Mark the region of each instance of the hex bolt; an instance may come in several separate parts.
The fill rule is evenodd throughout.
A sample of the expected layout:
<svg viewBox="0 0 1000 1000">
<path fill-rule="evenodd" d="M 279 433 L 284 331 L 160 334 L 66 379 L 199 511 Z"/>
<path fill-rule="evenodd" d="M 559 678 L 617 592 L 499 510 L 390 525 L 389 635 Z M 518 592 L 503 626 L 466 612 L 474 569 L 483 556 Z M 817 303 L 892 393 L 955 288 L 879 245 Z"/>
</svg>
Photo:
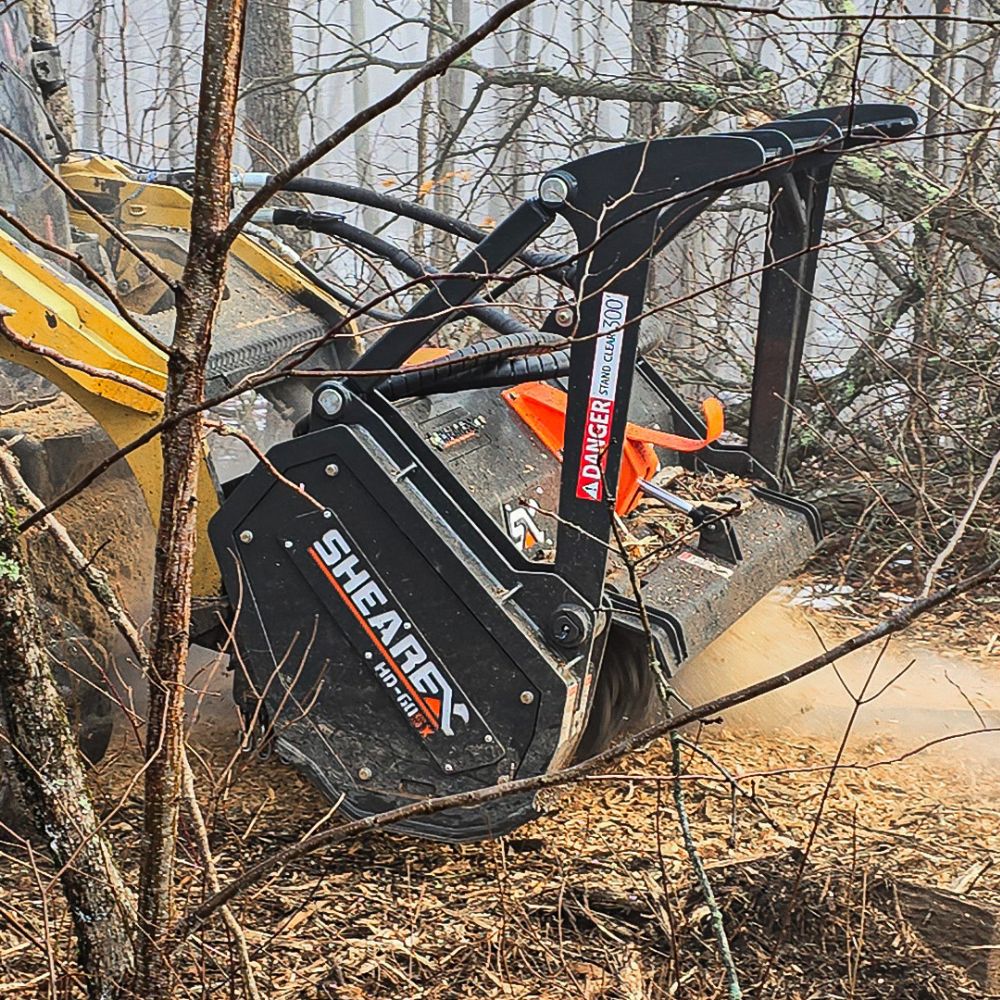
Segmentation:
<svg viewBox="0 0 1000 1000">
<path fill-rule="evenodd" d="M 542 179 L 537 193 L 542 202 L 548 206 L 558 206 L 563 204 L 570 195 L 570 186 L 567 179 L 557 174 L 552 174 Z"/>
<path fill-rule="evenodd" d="M 330 477 L 338 476 L 339 470 L 339 466 L 334 463 L 330 463 L 325 466 L 325 474 Z"/>
<path fill-rule="evenodd" d="M 246 544 L 248 544 L 253 541 L 254 536 L 251 530 L 243 530 L 239 535 L 240 541 Z"/>
<path fill-rule="evenodd" d="M 564 328 L 570 327 L 574 319 L 574 310 L 568 306 L 563 306 L 555 310 L 554 318 L 557 325 Z"/>
<path fill-rule="evenodd" d="M 331 386 L 329 386 L 320 390 L 316 398 L 317 404 L 326 417 L 332 418 L 337 416 L 343 408 L 345 400 L 343 394 L 337 389 Z"/>
<path fill-rule="evenodd" d="M 533 692 L 526 690 L 520 694 L 520 700 L 523 704 L 528 705 L 532 704 L 535 698 L 535 696 Z"/>
<path fill-rule="evenodd" d="M 358 771 L 358 778 L 363 781 L 371 780 L 373 774 L 372 770 L 366 766 L 361 766 Z"/>
</svg>

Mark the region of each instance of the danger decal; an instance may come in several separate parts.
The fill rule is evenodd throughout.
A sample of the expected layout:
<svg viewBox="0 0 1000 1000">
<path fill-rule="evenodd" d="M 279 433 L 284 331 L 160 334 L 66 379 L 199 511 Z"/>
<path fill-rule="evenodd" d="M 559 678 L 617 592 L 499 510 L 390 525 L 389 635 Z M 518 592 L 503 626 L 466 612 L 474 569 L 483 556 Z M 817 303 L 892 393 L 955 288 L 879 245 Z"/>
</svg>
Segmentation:
<svg viewBox="0 0 1000 1000">
<path fill-rule="evenodd" d="M 600 317 L 581 452 L 576 491 L 577 498 L 599 502 L 604 497 L 604 475 L 614 411 L 619 367 L 624 334 L 623 329 L 627 313 L 628 296 L 605 292 L 602 297 Z"/>
<path fill-rule="evenodd" d="M 456 699 L 452 685 L 432 658 L 425 643 L 352 548 L 343 533 L 337 529 L 331 529 L 309 547 L 309 554 L 365 632 L 372 645 L 371 668 L 411 724 L 425 738 L 437 732 L 453 737 L 455 721 L 469 723 L 469 707 Z"/>
</svg>

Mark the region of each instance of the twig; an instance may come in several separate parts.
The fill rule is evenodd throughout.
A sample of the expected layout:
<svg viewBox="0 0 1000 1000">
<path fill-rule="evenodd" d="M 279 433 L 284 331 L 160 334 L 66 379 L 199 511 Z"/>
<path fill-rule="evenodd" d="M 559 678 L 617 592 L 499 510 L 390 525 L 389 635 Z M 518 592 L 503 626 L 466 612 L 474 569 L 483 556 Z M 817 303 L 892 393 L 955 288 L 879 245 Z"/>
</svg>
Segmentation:
<svg viewBox="0 0 1000 1000">
<path fill-rule="evenodd" d="M 983 476 L 978 483 L 970 501 L 953 534 L 943 549 L 938 553 L 929 569 L 925 578 L 921 596 L 926 596 L 930 591 L 936 576 L 963 536 L 972 517 L 987 487 L 1000 465 L 1000 449 L 993 456 Z"/>
<path fill-rule="evenodd" d="M 93 378 L 111 381 L 153 398 L 159 401 L 163 401 L 163 392 L 139 380 L 115 371 L 91 365 L 22 336 L 11 329 L 5 319 L 16 315 L 15 311 L 0 303 L 0 333 L 16 347 L 44 358 L 61 367 L 79 371 Z"/>
<path fill-rule="evenodd" d="M 673 776 L 672 795 L 686 851 L 694 871 L 703 897 L 709 911 L 717 948 L 725 973 L 729 1000 L 742 1000 L 743 994 L 724 923 L 712 886 L 694 840 L 687 811 L 681 778 L 683 770 L 681 755 L 682 739 L 677 731 L 672 731 L 670 735 L 671 763 Z"/>
<path fill-rule="evenodd" d="M 182 757 L 182 793 L 194 831 L 198 850 L 205 868 L 206 879 L 212 892 L 217 894 L 221 886 L 211 847 L 207 829 L 197 795 L 194 776 L 186 750 Z M 221 908 L 221 915 L 237 946 L 240 969 L 246 994 L 252 1000 L 263 1000 L 256 982 L 245 935 L 241 925 L 227 904 Z"/>
</svg>

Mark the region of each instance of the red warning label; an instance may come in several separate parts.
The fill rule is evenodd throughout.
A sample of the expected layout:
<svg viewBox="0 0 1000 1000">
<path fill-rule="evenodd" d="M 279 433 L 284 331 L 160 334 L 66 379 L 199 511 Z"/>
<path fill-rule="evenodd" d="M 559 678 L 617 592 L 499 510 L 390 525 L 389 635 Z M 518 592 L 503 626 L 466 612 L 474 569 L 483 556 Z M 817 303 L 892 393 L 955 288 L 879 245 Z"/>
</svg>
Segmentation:
<svg viewBox="0 0 1000 1000">
<path fill-rule="evenodd" d="M 586 420 L 584 429 L 576 492 L 578 498 L 599 502 L 604 497 L 603 480 L 616 396 L 619 366 L 624 333 L 623 328 L 627 312 L 628 296 L 605 292 L 602 297 L 600 320 L 591 380 Z"/>
</svg>

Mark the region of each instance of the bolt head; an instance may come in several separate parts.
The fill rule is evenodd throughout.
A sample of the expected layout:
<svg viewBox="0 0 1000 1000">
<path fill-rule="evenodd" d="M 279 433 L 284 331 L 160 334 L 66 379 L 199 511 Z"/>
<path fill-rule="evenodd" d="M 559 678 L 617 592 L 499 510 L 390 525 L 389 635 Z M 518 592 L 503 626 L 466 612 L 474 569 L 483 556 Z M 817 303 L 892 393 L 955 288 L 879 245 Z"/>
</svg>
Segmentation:
<svg viewBox="0 0 1000 1000">
<path fill-rule="evenodd" d="M 358 778 L 363 781 L 371 780 L 373 774 L 372 770 L 366 766 L 361 766 L 358 771 Z"/>
<path fill-rule="evenodd" d="M 283 544 L 286 549 L 291 549 L 293 546 L 293 542 L 290 540 L 285 540 Z"/>
<path fill-rule="evenodd" d="M 570 188 L 566 179 L 557 175 L 546 176 L 541 182 L 538 191 L 539 197 L 544 204 L 551 206 L 558 206 L 563 204 L 567 199 L 570 193 Z"/>
<path fill-rule="evenodd" d="M 325 466 L 325 474 L 329 477 L 333 477 L 339 474 L 339 466 L 334 463 L 330 463 Z"/>
<path fill-rule="evenodd" d="M 520 694 L 520 700 L 523 704 L 528 705 L 532 704 L 535 699 L 535 696 L 533 692 L 526 690 Z"/>
<path fill-rule="evenodd" d="M 240 541 L 246 544 L 248 544 L 253 541 L 254 536 L 251 530 L 243 530 L 239 535 Z"/>
<path fill-rule="evenodd" d="M 571 326 L 574 318 L 574 312 L 572 308 L 566 306 L 556 309 L 554 318 L 557 325 L 564 328 Z"/>
<path fill-rule="evenodd" d="M 443 767 L 444 771 L 450 773 L 454 770 L 453 766 L 449 763 L 445 763 Z"/>
<path fill-rule="evenodd" d="M 487 734 L 484 737 L 484 742 L 491 745 L 494 741 L 493 735 Z"/>
<path fill-rule="evenodd" d="M 324 414 L 328 417 L 336 417 L 343 408 L 345 400 L 343 394 L 335 388 L 328 386 L 319 392 L 317 398 L 317 404 Z"/>
</svg>

